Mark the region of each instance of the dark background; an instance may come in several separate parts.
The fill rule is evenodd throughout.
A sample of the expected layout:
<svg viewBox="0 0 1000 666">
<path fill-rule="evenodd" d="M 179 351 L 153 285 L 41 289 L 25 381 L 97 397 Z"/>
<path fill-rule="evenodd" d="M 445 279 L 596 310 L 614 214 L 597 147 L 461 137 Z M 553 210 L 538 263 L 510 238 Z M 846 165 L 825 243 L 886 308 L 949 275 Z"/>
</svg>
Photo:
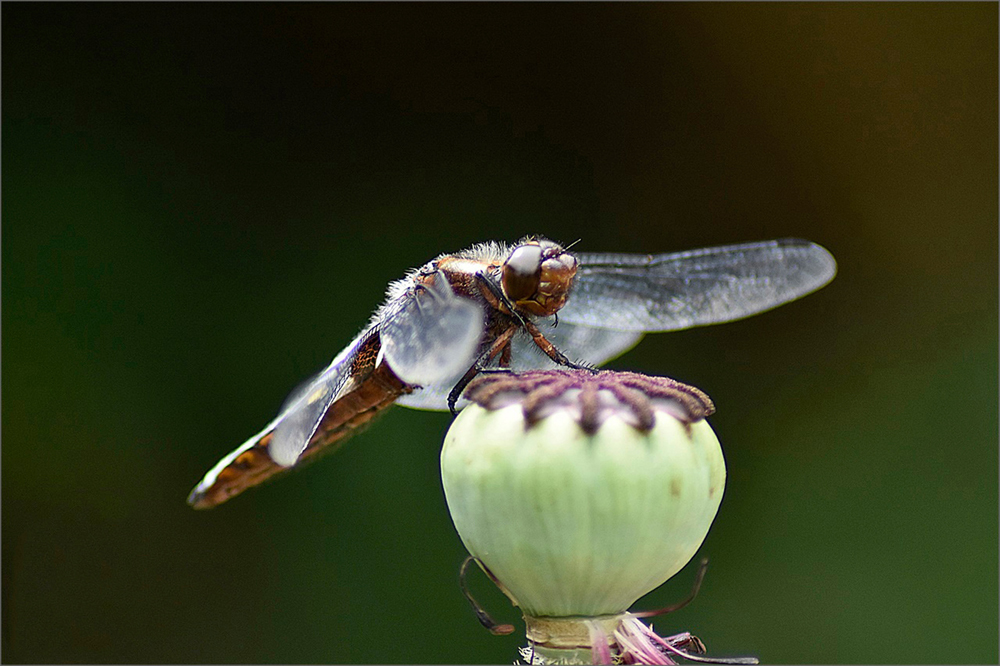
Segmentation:
<svg viewBox="0 0 1000 666">
<path fill-rule="evenodd" d="M 997 407 L 997 20 L 997 4 L 118 5 L 2 4 L 3 162 L 2 658 L 6 662 L 509 662 L 523 637 L 494 638 L 479 627 L 458 591 L 455 574 L 464 552 L 444 507 L 437 456 L 448 416 L 398 408 L 336 455 L 210 512 L 193 512 L 184 497 L 210 466 L 272 418 L 290 389 L 329 361 L 368 318 L 390 280 L 441 252 L 534 232 L 592 251 L 658 252 L 786 236 L 806 237 L 829 247 L 840 263 L 836 281 L 801 302 L 738 323 L 650 337 L 612 366 L 674 376 L 708 391 L 719 407 L 712 421 L 728 455 L 728 492 L 702 552 L 713 560 L 700 597 L 691 607 L 655 622 L 659 632 L 695 631 L 715 654 L 758 654 L 765 662 L 997 662 Z M 519 614 L 482 577 L 472 585 L 498 620 L 515 622 Z M 637 606 L 666 605 L 687 593 L 693 564 Z"/>
</svg>

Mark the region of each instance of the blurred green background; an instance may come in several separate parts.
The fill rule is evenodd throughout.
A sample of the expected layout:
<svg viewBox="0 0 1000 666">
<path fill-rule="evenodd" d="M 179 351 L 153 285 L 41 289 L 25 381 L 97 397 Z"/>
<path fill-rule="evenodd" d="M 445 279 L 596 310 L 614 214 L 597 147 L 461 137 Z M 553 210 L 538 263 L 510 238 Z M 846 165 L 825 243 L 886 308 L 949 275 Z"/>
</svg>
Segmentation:
<svg viewBox="0 0 1000 666">
<path fill-rule="evenodd" d="M 2 382 L 2 657 L 5 662 L 511 662 L 521 637 L 493 638 L 477 624 L 456 585 L 463 550 L 444 507 L 437 456 L 448 416 L 399 408 L 332 457 L 209 512 L 192 512 L 183 499 L 210 466 L 273 417 L 289 390 L 330 360 L 368 318 L 388 282 L 439 253 L 537 232 L 587 251 L 659 252 L 792 235 L 820 242 L 836 255 L 841 272 L 831 286 L 795 304 L 737 323 L 651 337 L 612 366 L 672 376 L 707 390 L 719 407 L 712 421 L 727 453 L 728 492 L 702 553 L 713 561 L 700 596 L 692 606 L 655 622 L 661 634 L 692 630 L 718 655 L 755 654 L 766 662 L 996 663 L 998 658 L 997 408 L 998 73 L 997 4 L 264 5 L 2 4 Z M 519 616 L 485 578 L 473 577 L 473 590 L 501 622 Z M 637 604 L 655 608 L 685 595 L 694 565 Z"/>
</svg>

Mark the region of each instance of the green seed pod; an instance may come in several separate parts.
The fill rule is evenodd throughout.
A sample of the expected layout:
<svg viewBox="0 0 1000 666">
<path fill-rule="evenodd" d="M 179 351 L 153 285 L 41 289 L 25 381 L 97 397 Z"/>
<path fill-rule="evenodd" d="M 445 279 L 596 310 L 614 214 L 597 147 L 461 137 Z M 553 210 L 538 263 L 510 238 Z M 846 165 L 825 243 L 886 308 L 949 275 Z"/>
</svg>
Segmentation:
<svg viewBox="0 0 1000 666">
<path fill-rule="evenodd" d="M 671 380 L 627 373 L 554 370 L 521 374 L 493 374 L 478 379 L 465 394 L 473 403 L 458 416 L 447 434 L 441 457 L 443 486 L 452 517 L 464 544 L 529 618 L 582 616 L 592 618 L 622 614 L 635 601 L 673 576 L 691 559 L 703 541 L 719 507 L 725 484 L 725 465 L 719 441 L 703 417 L 713 411 L 711 401 L 700 391 Z"/>
</svg>

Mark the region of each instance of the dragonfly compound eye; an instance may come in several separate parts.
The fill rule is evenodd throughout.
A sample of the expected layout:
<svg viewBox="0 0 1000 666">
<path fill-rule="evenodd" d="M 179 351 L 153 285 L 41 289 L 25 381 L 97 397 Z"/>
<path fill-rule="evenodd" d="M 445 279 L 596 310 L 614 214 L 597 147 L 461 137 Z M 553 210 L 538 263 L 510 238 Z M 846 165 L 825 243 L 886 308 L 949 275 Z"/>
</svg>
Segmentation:
<svg viewBox="0 0 1000 666">
<path fill-rule="evenodd" d="M 504 264 L 501 278 L 503 290 L 506 296 L 516 303 L 533 298 L 539 285 L 542 263 L 542 249 L 536 244 L 527 244 L 516 247 Z"/>
</svg>

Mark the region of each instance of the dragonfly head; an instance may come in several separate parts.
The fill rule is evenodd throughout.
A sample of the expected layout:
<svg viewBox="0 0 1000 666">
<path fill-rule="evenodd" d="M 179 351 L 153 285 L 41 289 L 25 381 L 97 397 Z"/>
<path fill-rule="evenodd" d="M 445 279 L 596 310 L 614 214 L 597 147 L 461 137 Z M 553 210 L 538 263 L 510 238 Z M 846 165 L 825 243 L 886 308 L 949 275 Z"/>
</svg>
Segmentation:
<svg viewBox="0 0 1000 666">
<path fill-rule="evenodd" d="M 503 264 L 501 275 L 501 284 L 505 295 L 520 309 L 537 316 L 551 316 L 564 306 L 577 269 L 577 259 L 559 245 L 547 240 L 530 240 L 522 243 L 515 247 Z"/>
</svg>

